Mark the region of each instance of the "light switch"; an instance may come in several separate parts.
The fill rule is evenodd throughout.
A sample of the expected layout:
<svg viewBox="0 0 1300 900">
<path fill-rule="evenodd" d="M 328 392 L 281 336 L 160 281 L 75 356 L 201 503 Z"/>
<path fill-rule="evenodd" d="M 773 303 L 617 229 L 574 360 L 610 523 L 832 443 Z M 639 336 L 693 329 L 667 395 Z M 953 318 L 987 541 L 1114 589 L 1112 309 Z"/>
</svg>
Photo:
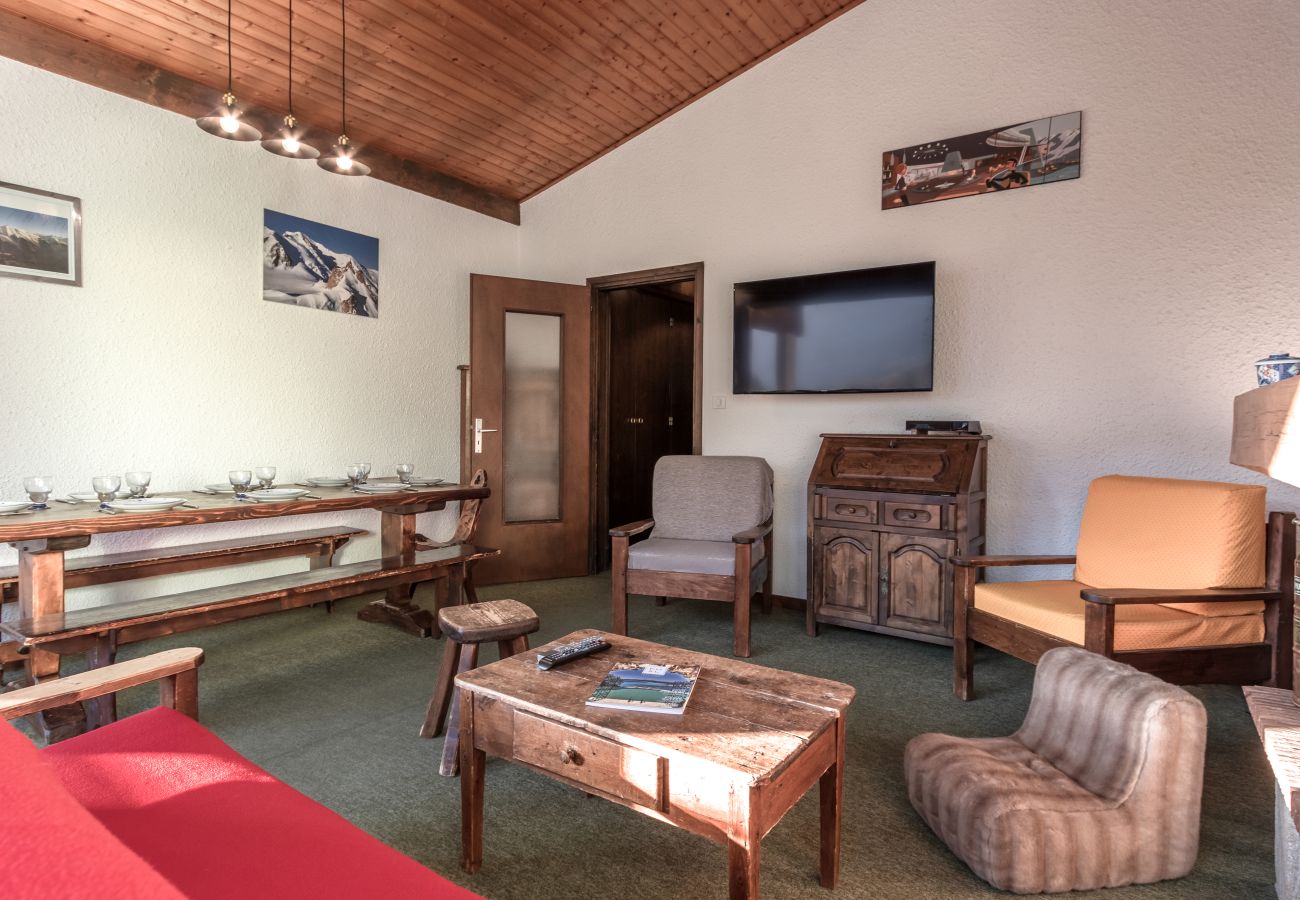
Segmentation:
<svg viewBox="0 0 1300 900">
<path fill-rule="evenodd" d="M 714 395 L 712 405 L 714 409 L 722 409 L 726 408 L 726 395 Z"/>
</svg>

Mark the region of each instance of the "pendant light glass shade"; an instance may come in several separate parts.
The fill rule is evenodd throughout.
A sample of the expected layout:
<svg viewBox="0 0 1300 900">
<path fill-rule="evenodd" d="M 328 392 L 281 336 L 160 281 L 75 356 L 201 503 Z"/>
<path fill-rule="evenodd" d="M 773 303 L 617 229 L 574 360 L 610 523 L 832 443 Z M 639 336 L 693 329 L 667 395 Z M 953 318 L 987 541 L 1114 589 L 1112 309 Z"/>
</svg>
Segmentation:
<svg viewBox="0 0 1300 900">
<path fill-rule="evenodd" d="M 317 162 L 320 167 L 335 174 L 351 176 L 364 176 L 369 175 L 371 171 L 370 167 L 354 158 L 354 150 L 346 134 L 341 134 L 329 154 L 320 157 Z"/>
<path fill-rule="evenodd" d="M 346 133 L 347 92 L 346 87 L 346 0 L 340 0 L 342 45 L 341 64 L 341 82 L 342 132 L 329 154 L 321 156 L 317 161 L 318 166 L 335 174 L 350 176 L 367 176 L 372 171 L 369 167 L 355 159 L 355 152 Z"/>
<path fill-rule="evenodd" d="M 222 105 L 209 114 L 196 119 L 196 124 L 207 133 L 226 139 L 240 141 L 255 141 L 261 138 L 260 131 L 245 121 L 244 122 L 233 91 L 232 35 L 233 0 L 228 0 L 227 19 L 227 72 L 228 76 L 227 89 L 222 99 Z"/>
<path fill-rule="evenodd" d="M 288 10 L 288 113 L 285 117 L 283 126 L 273 136 L 262 141 L 261 146 L 268 151 L 284 157 L 298 159 L 317 159 L 321 153 L 303 139 L 303 131 L 298 125 L 293 113 L 293 2 L 290 0 Z"/>
</svg>

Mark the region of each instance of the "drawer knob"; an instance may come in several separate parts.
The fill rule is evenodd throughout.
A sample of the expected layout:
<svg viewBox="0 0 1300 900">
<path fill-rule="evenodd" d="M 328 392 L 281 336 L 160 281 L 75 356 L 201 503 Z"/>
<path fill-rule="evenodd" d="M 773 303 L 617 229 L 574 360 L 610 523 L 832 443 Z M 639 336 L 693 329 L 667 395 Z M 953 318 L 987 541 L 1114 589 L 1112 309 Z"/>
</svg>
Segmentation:
<svg viewBox="0 0 1300 900">
<path fill-rule="evenodd" d="M 573 747 L 568 747 L 561 750 L 560 754 L 561 762 L 566 765 L 581 765 L 582 759 L 579 753 Z"/>
<path fill-rule="evenodd" d="M 835 507 L 836 514 L 847 515 L 855 515 L 860 512 L 860 508 L 852 505 L 840 504 Z"/>
<path fill-rule="evenodd" d="M 903 510 L 895 510 L 895 518 L 904 520 L 913 521 L 917 520 L 928 521 L 931 517 L 930 513 L 926 511 L 910 510 L 905 509 Z"/>
</svg>

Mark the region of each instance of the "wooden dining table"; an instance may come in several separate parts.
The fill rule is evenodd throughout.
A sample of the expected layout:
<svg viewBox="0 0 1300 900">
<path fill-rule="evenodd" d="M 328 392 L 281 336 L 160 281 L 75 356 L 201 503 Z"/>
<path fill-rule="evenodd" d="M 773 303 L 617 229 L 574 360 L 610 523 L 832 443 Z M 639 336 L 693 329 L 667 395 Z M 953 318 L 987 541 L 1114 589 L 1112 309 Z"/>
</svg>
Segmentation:
<svg viewBox="0 0 1300 900">
<path fill-rule="evenodd" d="M 18 598 L 21 618 L 28 619 L 65 612 L 65 552 L 87 547 L 96 535 L 368 509 L 380 512 L 381 557 L 398 561 L 414 557 L 417 514 L 443 509 L 448 502 L 487 498 L 490 492 L 486 487 L 456 484 L 412 487 L 399 492 L 365 493 L 348 488 L 311 487 L 312 497 L 276 502 L 237 500 L 234 495 L 158 490 L 152 495 L 182 498 L 189 505 L 156 512 L 103 513 L 96 501 L 68 504 L 51 501 L 48 509 L 17 515 L 0 515 L 0 541 L 18 549 Z M 388 588 L 385 598 L 366 608 L 368 621 L 388 621 L 416 632 L 428 633 L 429 612 L 412 603 L 409 588 Z M 33 682 L 58 675 L 59 655 L 44 650 L 20 655 L 16 643 L 0 643 L 0 662 L 25 661 Z"/>
</svg>

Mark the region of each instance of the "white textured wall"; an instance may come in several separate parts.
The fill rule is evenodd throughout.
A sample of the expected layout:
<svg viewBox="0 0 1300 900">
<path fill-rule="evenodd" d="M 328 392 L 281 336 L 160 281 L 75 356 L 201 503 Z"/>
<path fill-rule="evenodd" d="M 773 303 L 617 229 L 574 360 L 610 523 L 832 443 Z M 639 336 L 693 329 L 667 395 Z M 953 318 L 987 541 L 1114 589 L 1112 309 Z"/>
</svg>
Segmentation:
<svg viewBox="0 0 1300 900">
<path fill-rule="evenodd" d="M 340 179 L 308 163 L 277 158 L 254 145 L 215 140 L 182 117 L 0 58 L 0 118 L 8 133 L 0 160 L 0 180 L 81 197 L 84 217 L 84 288 L 0 278 L 5 390 L 0 401 L 0 497 L 20 496 L 23 475 L 52 474 L 58 491 L 89 490 L 91 476 L 151 468 L 156 488 L 186 488 L 224 479 L 228 469 L 275 464 L 288 479 L 341 470 L 348 461 L 370 461 L 380 473 L 408 459 L 430 474 L 458 475 L 458 363 L 467 362 L 469 272 L 513 273 L 519 229 L 371 179 Z M 267 207 L 379 237 L 382 312 L 376 321 L 265 302 L 261 298 L 262 208 Z M 87 553 L 342 523 L 377 529 L 378 514 L 360 513 L 145 532 L 97 539 Z M 122 598 L 231 579 L 232 574 L 211 572 L 159 582 L 119 585 L 98 594 Z M 377 538 L 347 547 L 345 560 L 377 555 Z M 263 564 L 264 574 L 301 568 L 301 560 Z M 450 531 L 445 513 L 433 515 L 420 527 Z M 96 600 L 83 590 L 68 601 L 75 606 Z M 0 545 L 0 565 L 14 561 L 14 550 Z"/>
<path fill-rule="evenodd" d="M 1289 0 L 1127 3 L 1078 0 L 992 6 L 955 0 L 871 0 L 525 204 L 522 261 L 530 276 L 564 280 L 697 260 L 705 261 L 704 452 L 761 454 L 771 461 L 777 476 L 777 592 L 804 597 L 804 481 L 822 431 L 897 431 L 908 417 L 979 417 L 991 434 L 990 548 L 993 552 L 1071 550 L 1086 482 L 1108 472 L 1267 482 L 1277 507 L 1300 509 L 1300 492 L 1227 464 L 1232 396 L 1253 386 L 1252 361 L 1269 352 L 1300 349 L 1300 201 L 1291 168 L 1300 140 L 1300 70 L 1294 64 L 1300 5 Z M 939 261 L 936 382 L 933 394 L 791 397 L 731 396 L 731 284 L 743 280 L 929 259 Z M 881 212 L 878 176 L 881 151 L 1076 109 L 1084 110 L 1083 177 L 1073 182 Z M 709 409 L 714 395 L 728 395 L 725 410 Z"/>
</svg>

